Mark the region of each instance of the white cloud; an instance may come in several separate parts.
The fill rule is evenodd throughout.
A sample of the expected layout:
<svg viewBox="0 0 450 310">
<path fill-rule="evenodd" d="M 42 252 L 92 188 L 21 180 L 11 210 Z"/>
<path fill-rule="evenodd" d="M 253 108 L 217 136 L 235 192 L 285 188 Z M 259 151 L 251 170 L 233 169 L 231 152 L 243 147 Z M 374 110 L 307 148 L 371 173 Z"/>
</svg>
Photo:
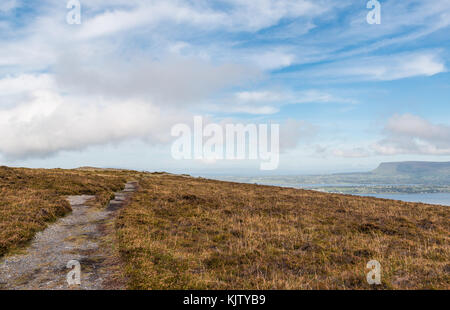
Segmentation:
<svg viewBox="0 0 450 310">
<path fill-rule="evenodd" d="M 38 74 L 40 75 L 32 74 L 22 74 L 17 76 L 8 76 L 0 80 L 0 96 L 4 96 L 7 95 L 46 89 L 51 89 L 55 87 L 54 79 L 48 74 Z"/>
<path fill-rule="evenodd" d="M 126 63 L 117 61 L 113 59 L 104 59 L 101 65 L 80 63 L 73 57 L 64 57 L 55 68 L 56 73 L 55 78 L 60 89 L 86 95 L 90 94 L 118 98 L 146 98 L 159 105 L 187 106 L 206 99 L 212 94 L 226 87 L 243 84 L 247 81 L 259 77 L 259 72 L 253 68 L 229 64 L 216 65 L 202 60 L 182 58 L 169 58 L 156 61 L 150 61 L 144 58 L 134 58 Z"/>
<path fill-rule="evenodd" d="M 163 22 L 167 22 L 175 24 L 186 24 L 215 27 L 226 23 L 227 19 L 225 14 L 207 9 L 200 9 L 189 6 L 187 2 L 183 3 L 178 1 L 161 1 L 159 2 L 151 2 L 143 5 L 139 5 L 132 9 L 124 10 L 119 9 L 107 11 L 105 13 L 99 14 L 85 21 L 79 34 L 80 38 L 85 39 L 108 35 L 128 30 L 132 28 L 144 26 L 153 27 Z"/>
<path fill-rule="evenodd" d="M 242 103 L 261 102 L 272 102 L 279 101 L 287 98 L 286 97 L 286 96 L 280 93 L 268 91 L 242 91 L 244 92 L 239 92 L 235 94 L 237 100 Z"/>
<path fill-rule="evenodd" d="M 395 80 L 419 76 L 432 76 L 446 71 L 445 62 L 439 57 L 439 53 L 435 51 L 427 51 L 423 52 L 414 52 L 390 55 L 382 56 L 376 56 L 359 58 L 355 57 L 350 60 L 346 60 L 320 66 L 316 69 L 303 72 L 303 76 L 314 76 L 315 78 L 347 80 L 367 80 L 384 81 Z"/>
<path fill-rule="evenodd" d="M 316 137 L 318 129 L 317 127 L 306 121 L 292 119 L 288 119 L 280 125 L 280 151 L 285 152 L 295 148 L 302 143 L 310 142 Z"/>
<path fill-rule="evenodd" d="M 412 136 L 428 140 L 444 141 L 450 145 L 450 127 L 445 125 L 437 125 L 433 124 L 418 116 L 410 114 L 404 114 L 402 115 L 396 115 L 389 120 L 386 126 L 386 130 L 391 133 L 398 135 L 407 136 Z"/>
<path fill-rule="evenodd" d="M 78 36 L 84 39 L 110 35 L 138 27 L 156 27 L 164 22 L 174 25 L 185 25 L 201 27 L 209 31 L 221 28 L 231 31 L 257 31 L 274 25 L 284 18 L 293 18 L 303 16 L 315 16 L 327 11 L 329 7 L 312 1 L 302 0 L 256 0 L 252 1 L 232 0 L 224 0 L 225 4 L 230 8 L 226 10 L 215 9 L 210 1 L 199 1 L 195 2 L 166 0 L 167 1 L 151 1 L 147 2 L 131 1 L 127 3 L 128 8 L 115 8 L 86 19 Z"/>
<path fill-rule="evenodd" d="M 450 155 L 450 126 L 442 124 L 434 124 L 418 116 L 410 114 L 394 115 L 388 122 L 384 130 L 386 137 L 380 141 L 372 145 L 373 150 L 378 154 L 385 155 L 410 154 L 437 155 Z"/>
<path fill-rule="evenodd" d="M 430 53 L 424 54 L 413 54 L 399 55 L 392 57 L 387 57 L 384 59 L 367 59 L 367 67 L 353 70 L 344 71 L 344 74 L 348 74 L 358 76 L 365 76 L 370 79 L 383 80 L 392 80 L 418 76 L 431 76 L 446 71 L 444 63 L 436 54 Z"/>
<path fill-rule="evenodd" d="M 443 124 L 434 124 L 418 116 L 410 114 L 396 114 L 388 120 L 382 132 L 383 138 L 366 146 L 346 147 L 334 148 L 330 154 L 338 157 L 353 158 L 359 158 L 379 155 L 384 156 L 409 155 L 450 155 L 450 126 Z"/>
<path fill-rule="evenodd" d="M 318 103 L 338 103 L 353 104 L 357 103 L 356 100 L 339 97 L 327 92 L 311 89 L 312 90 L 299 91 L 295 92 L 289 91 L 263 90 L 257 90 L 236 92 L 233 97 L 228 98 L 226 108 L 228 112 L 238 112 L 252 114 L 273 114 L 278 112 L 282 106 L 293 104 Z"/>
<path fill-rule="evenodd" d="M 279 112 L 279 108 L 277 107 L 266 105 L 261 106 L 261 105 L 256 106 L 248 105 L 237 105 L 229 107 L 226 110 L 230 113 L 242 113 L 254 115 L 267 115 L 274 114 Z"/>
<path fill-rule="evenodd" d="M 269 70 L 280 69 L 284 67 L 287 67 L 293 64 L 296 58 L 294 54 L 291 54 L 280 51 L 270 51 L 259 54 L 252 55 L 249 60 L 254 63 L 260 68 L 264 70 Z"/>
<path fill-rule="evenodd" d="M 69 99 L 50 91 L 33 91 L 30 100 L 10 109 L 0 109 L 0 152 L 10 158 L 42 157 L 64 150 L 79 150 L 89 146 L 120 142 L 127 139 L 140 138 L 153 143 L 169 142 L 170 136 L 170 126 L 178 117 L 160 109 L 148 103 L 136 100 L 118 101 L 103 101 L 99 99 L 86 98 Z"/>
<path fill-rule="evenodd" d="M 235 5 L 235 9 L 231 16 L 234 21 L 233 23 L 241 29 L 255 31 L 266 28 L 278 23 L 283 18 L 292 18 L 304 16 L 316 16 L 328 10 L 331 7 L 322 1 L 290 0 L 256 0 L 252 1 L 240 0 L 227 0 L 228 3 Z"/>
<path fill-rule="evenodd" d="M 107 59 L 108 67 L 82 64 L 78 63 L 74 57 L 63 58 L 57 66 L 55 74 L 24 74 L 0 79 L 0 95 L 2 99 L 9 98 L 17 99 L 13 104 L 3 105 L 0 109 L 0 152 L 9 158 L 42 157 L 66 150 L 79 150 L 90 146 L 119 142 L 129 139 L 140 138 L 152 144 L 170 141 L 170 126 L 174 123 L 186 118 L 191 114 L 185 110 L 198 100 L 202 100 L 221 88 L 240 82 L 254 71 L 232 65 L 215 65 L 204 62 L 181 58 L 155 62 L 137 58 L 131 63 L 125 64 Z"/>
<path fill-rule="evenodd" d="M 365 148 L 361 147 L 353 147 L 355 148 L 345 149 L 336 149 L 332 151 L 333 156 L 348 158 L 359 158 L 366 157 L 370 156 L 370 154 Z"/>
<path fill-rule="evenodd" d="M 230 95 L 226 94 L 212 101 L 203 102 L 201 106 L 204 111 L 218 113 L 243 113 L 253 115 L 268 115 L 278 113 L 283 106 L 294 104 L 311 104 L 326 103 L 349 104 L 357 104 L 356 100 L 340 97 L 330 93 L 313 89 L 309 90 L 293 92 L 286 90 L 267 90 L 259 89 L 257 90 L 238 91 Z"/>
<path fill-rule="evenodd" d="M 341 98 L 327 92 L 311 89 L 312 90 L 299 91 L 295 92 L 291 91 L 269 91 L 265 90 L 257 91 L 249 91 L 237 92 L 235 96 L 238 102 L 243 104 L 248 103 L 267 103 L 269 102 L 274 103 L 287 104 L 310 103 L 327 103 L 331 102 L 346 103 L 355 103 L 354 100 Z"/>
</svg>

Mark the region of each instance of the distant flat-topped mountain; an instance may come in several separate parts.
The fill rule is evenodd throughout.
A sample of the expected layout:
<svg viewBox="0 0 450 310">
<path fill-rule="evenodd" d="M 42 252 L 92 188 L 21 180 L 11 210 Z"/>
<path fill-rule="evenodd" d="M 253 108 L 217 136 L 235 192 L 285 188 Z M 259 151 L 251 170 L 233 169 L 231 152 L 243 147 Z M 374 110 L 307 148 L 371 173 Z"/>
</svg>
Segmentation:
<svg viewBox="0 0 450 310">
<path fill-rule="evenodd" d="M 391 162 L 381 163 L 376 169 L 369 172 L 349 173 L 341 173 L 326 175 L 302 175 L 280 176 L 254 177 L 223 177 L 220 179 L 262 184 L 303 186 L 309 184 L 320 184 L 320 186 L 336 186 L 365 185 L 369 186 L 376 185 L 380 186 L 399 185 L 403 186 L 416 185 L 424 185 L 426 188 L 433 187 L 442 192 L 450 190 L 450 162 L 437 162 L 411 161 L 409 162 Z M 415 190 L 421 192 L 421 188 Z"/>
<path fill-rule="evenodd" d="M 436 162 L 414 161 L 408 162 L 393 162 L 381 163 L 379 167 L 372 171 L 373 174 L 382 175 L 405 175 L 428 176 L 450 176 L 450 162 Z"/>
<path fill-rule="evenodd" d="M 438 162 L 416 161 L 409 161 L 405 162 L 388 162 L 382 163 L 374 170 L 368 173 L 356 173 L 346 177 L 345 181 L 352 183 L 370 183 L 403 184 L 436 184 L 450 184 L 450 162 Z M 338 174 L 333 176 L 338 179 L 344 180 L 344 174 Z"/>
</svg>

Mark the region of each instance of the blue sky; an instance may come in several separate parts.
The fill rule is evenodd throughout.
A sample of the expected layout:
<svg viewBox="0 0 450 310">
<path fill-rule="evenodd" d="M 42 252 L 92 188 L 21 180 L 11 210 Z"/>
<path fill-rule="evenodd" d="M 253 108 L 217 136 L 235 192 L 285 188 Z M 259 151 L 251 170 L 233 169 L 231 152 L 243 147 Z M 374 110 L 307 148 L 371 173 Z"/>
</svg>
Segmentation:
<svg viewBox="0 0 450 310">
<path fill-rule="evenodd" d="M 69 11 L 64 0 L 31 1 L 19 0 L 2 0 L 0 6 L 0 164 L 14 166 L 71 168 L 83 165 L 208 174 L 261 174 L 258 161 L 226 161 L 208 162 L 188 160 L 175 161 L 171 156 L 171 127 L 177 123 L 191 123 L 194 115 L 201 115 L 210 122 L 280 123 L 282 149 L 279 168 L 271 174 L 321 173 L 362 171 L 374 168 L 382 161 L 425 160 L 450 161 L 450 72 L 450 0 L 407 1 L 381 0 L 381 24 L 367 24 L 367 1 L 286 0 L 156 1 L 126 0 L 81 0 L 81 24 L 68 24 L 65 19 Z"/>
</svg>

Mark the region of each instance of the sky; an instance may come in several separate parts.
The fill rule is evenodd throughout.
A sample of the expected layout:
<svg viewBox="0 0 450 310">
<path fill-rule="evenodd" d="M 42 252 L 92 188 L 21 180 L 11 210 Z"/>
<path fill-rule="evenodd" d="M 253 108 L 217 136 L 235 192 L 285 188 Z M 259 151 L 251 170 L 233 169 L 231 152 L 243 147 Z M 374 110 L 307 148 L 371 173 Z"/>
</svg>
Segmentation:
<svg viewBox="0 0 450 310">
<path fill-rule="evenodd" d="M 75 8 L 67 0 L 0 0 L 0 165 L 51 168 L 73 168 L 81 166 L 113 167 L 152 171 L 167 171 L 176 173 L 256 175 L 263 174 L 315 174 L 373 170 L 380 162 L 413 160 L 450 161 L 450 0 L 380 0 L 381 24 L 369 24 L 366 17 L 370 11 L 365 0 L 219 0 L 81 0 L 80 23 L 67 23 Z M 171 154 L 171 128 L 176 124 L 191 124 L 195 115 L 202 116 L 207 123 L 280 124 L 281 153 L 278 169 L 268 172 L 261 171 L 258 160 L 175 160 Z"/>
</svg>

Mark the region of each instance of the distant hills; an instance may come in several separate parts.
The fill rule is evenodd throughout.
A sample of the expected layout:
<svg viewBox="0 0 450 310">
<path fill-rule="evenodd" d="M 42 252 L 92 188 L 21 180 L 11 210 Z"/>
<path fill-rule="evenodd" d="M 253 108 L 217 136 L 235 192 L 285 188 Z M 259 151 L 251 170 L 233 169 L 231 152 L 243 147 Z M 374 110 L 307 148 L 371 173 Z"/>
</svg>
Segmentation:
<svg viewBox="0 0 450 310">
<path fill-rule="evenodd" d="M 391 162 L 381 163 L 376 169 L 369 172 L 332 174 L 328 175 L 302 175 L 280 176 L 252 177 L 219 177 L 218 179 L 235 181 L 240 182 L 309 188 L 316 188 L 338 192 L 360 192 L 364 193 L 381 192 L 450 192 L 450 162 L 438 162 L 412 161 L 410 162 Z M 358 187 L 358 191 L 354 191 L 355 187 Z"/>
<path fill-rule="evenodd" d="M 324 176 L 311 176 L 312 179 L 318 178 L 321 179 L 322 183 L 338 183 L 361 184 L 403 184 L 450 185 L 450 162 L 438 162 L 416 161 L 408 161 L 406 162 L 388 162 L 382 163 L 374 170 L 370 172 L 366 172 L 345 174 L 336 174 Z"/>
<path fill-rule="evenodd" d="M 379 167 L 372 171 L 373 174 L 380 175 L 405 175 L 425 177 L 430 176 L 430 177 L 437 176 L 450 176 L 450 162 L 436 162 L 414 161 L 408 162 L 393 162 L 381 163 Z"/>
<path fill-rule="evenodd" d="M 369 179 L 372 179 L 392 184 L 400 183 L 405 184 L 450 185 L 450 162 L 437 162 L 415 161 L 408 162 L 395 162 L 381 163 L 378 168 L 377 168 L 370 173 L 366 175 Z"/>
</svg>

